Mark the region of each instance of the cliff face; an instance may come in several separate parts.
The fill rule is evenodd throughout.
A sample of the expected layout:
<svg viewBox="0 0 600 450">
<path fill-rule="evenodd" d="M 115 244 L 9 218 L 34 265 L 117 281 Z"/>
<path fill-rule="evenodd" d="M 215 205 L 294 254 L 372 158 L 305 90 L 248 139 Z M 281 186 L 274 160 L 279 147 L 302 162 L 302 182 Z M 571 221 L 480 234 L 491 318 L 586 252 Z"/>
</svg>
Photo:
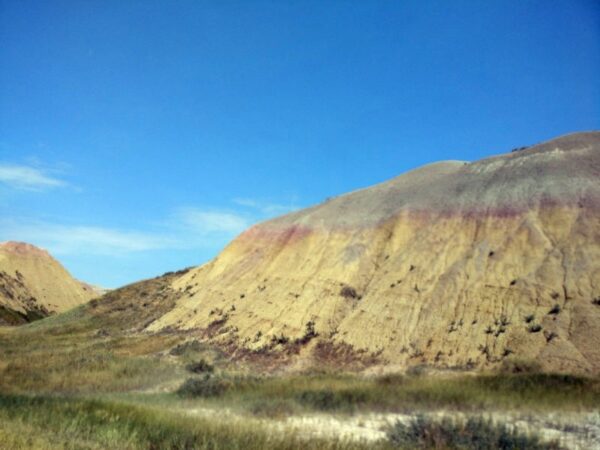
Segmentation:
<svg viewBox="0 0 600 450">
<path fill-rule="evenodd" d="M 44 317 L 55 312 L 61 312 L 85 302 L 96 296 L 94 289 L 76 280 L 53 258 L 45 251 L 29 244 L 16 242 L 5 242 L 0 244 L 0 324 L 16 325 Z"/>
<path fill-rule="evenodd" d="M 572 134 L 523 150 L 470 163 L 453 161 L 428 165 L 381 184 L 254 226 L 235 239 L 216 259 L 187 273 L 173 283 L 183 294 L 176 307 L 150 326 L 151 331 L 169 326 L 182 329 L 196 329 L 211 340 L 229 345 L 239 352 L 283 350 L 294 342 L 297 361 L 313 359 L 320 342 L 368 357 L 372 362 L 394 368 L 419 365 L 491 367 L 508 358 L 535 359 L 547 369 L 600 373 L 600 132 Z"/>
</svg>

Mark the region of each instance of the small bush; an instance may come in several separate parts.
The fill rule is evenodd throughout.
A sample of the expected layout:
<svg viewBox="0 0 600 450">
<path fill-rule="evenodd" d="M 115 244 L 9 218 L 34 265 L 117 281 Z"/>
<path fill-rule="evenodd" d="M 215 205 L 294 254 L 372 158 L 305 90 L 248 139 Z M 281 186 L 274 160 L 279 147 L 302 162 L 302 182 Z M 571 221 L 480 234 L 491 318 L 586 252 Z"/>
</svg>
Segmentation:
<svg viewBox="0 0 600 450">
<path fill-rule="evenodd" d="M 320 390 L 309 390 L 299 393 L 296 399 L 301 404 L 315 409 L 324 411 L 340 409 L 354 409 L 355 407 L 368 401 L 368 393 L 357 390 L 344 390 L 336 391 L 328 389 L 322 389 Z"/>
<path fill-rule="evenodd" d="M 414 449 L 471 449 L 489 450 L 502 449 L 560 449 L 559 445 L 555 443 L 542 443 L 537 436 L 523 434 L 502 424 L 498 424 L 479 418 L 470 418 L 466 421 L 458 421 L 445 418 L 440 421 L 435 421 L 419 415 L 408 424 L 398 422 L 390 428 L 387 434 L 388 440 L 394 447 Z"/>
<path fill-rule="evenodd" d="M 406 371 L 406 375 L 412 377 L 419 377 L 427 374 L 428 370 L 428 366 L 424 364 L 419 364 L 409 367 Z"/>
<path fill-rule="evenodd" d="M 537 333 L 541 331 L 542 330 L 542 326 L 538 324 L 535 324 L 528 327 L 528 331 L 531 333 Z"/>
<path fill-rule="evenodd" d="M 196 340 L 185 342 L 174 347 L 168 353 L 173 356 L 181 356 L 188 352 L 198 352 L 203 350 L 202 344 Z"/>
<path fill-rule="evenodd" d="M 220 397 L 233 387 L 233 383 L 231 381 L 206 374 L 203 378 L 191 378 L 185 381 L 183 385 L 177 391 L 178 395 L 185 397 Z"/>
<path fill-rule="evenodd" d="M 251 405 L 249 409 L 252 414 L 256 416 L 262 417 L 275 418 L 287 416 L 294 412 L 294 403 L 291 401 L 283 399 L 259 399 Z"/>
<path fill-rule="evenodd" d="M 597 305 L 595 306 L 600 306 L 600 296 L 598 297 L 597 297 L 592 300 L 592 304 Z"/>
<path fill-rule="evenodd" d="M 528 374 L 537 373 L 541 371 L 541 365 L 535 361 L 513 358 L 503 361 L 500 369 L 502 373 L 519 374 Z"/>
<path fill-rule="evenodd" d="M 187 370 L 194 373 L 212 373 L 214 370 L 214 366 L 209 363 L 206 360 L 202 359 L 200 361 L 189 364 L 186 367 Z"/>
<path fill-rule="evenodd" d="M 358 298 L 358 296 L 357 292 L 353 287 L 349 286 L 345 285 L 347 286 L 343 286 L 340 292 L 341 296 L 347 299 L 354 299 Z"/>
<path fill-rule="evenodd" d="M 548 314 L 553 315 L 557 315 L 561 312 L 561 308 L 560 305 L 556 304 L 552 307 L 552 308 L 548 313 Z"/>
<path fill-rule="evenodd" d="M 271 344 L 274 345 L 286 345 L 289 341 L 289 337 L 288 337 L 283 334 L 279 335 L 281 336 L 273 335 L 271 339 Z"/>
</svg>

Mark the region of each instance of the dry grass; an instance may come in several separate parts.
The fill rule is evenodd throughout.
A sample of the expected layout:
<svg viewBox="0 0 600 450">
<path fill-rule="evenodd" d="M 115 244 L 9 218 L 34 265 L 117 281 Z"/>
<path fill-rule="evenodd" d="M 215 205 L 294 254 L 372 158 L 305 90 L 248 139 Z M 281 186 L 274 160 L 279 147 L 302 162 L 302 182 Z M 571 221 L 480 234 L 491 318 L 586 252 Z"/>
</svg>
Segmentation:
<svg viewBox="0 0 600 450">
<path fill-rule="evenodd" d="M 518 373 L 487 375 L 450 374 L 443 376 L 390 376 L 378 378 L 336 373 L 312 373 L 290 376 L 248 376 L 237 370 L 223 354 L 202 342 L 189 340 L 186 334 L 171 332 L 150 334 L 142 331 L 146 324 L 172 306 L 177 295 L 167 287 L 170 281 L 169 276 L 132 285 L 107 295 L 101 301 L 18 328 L 0 327 L 0 441 L 8 448 L 201 448 L 237 448 L 241 449 L 268 448 L 364 448 L 339 441 L 303 441 L 295 436 L 270 436 L 263 431 L 238 425 L 186 418 L 169 411 L 196 407 L 200 404 L 262 416 L 275 417 L 314 411 L 345 413 L 376 411 L 482 410 L 565 411 L 594 410 L 600 402 L 600 382 L 596 379 L 540 373 L 531 367 Z M 175 388 L 187 378 L 192 378 L 184 397 L 171 393 L 142 393 L 164 383 Z M 198 366 L 199 361 L 215 370 L 197 374 L 185 368 Z M 219 389 L 205 389 L 204 378 L 208 385 Z"/>
<path fill-rule="evenodd" d="M 0 437 L 5 448 L 20 449 L 59 449 L 76 448 L 109 449 L 237 449 L 241 450 L 276 449 L 288 450 L 297 449 L 315 449 L 333 450 L 342 449 L 357 450 L 369 448 L 390 448 L 386 443 L 371 445 L 347 442 L 334 439 L 303 439 L 293 433 L 269 433 L 262 429 L 238 423 L 227 423 L 207 419 L 189 418 L 147 407 L 145 408 L 105 401 L 44 397 L 0 396 Z M 35 436 L 45 436 L 43 441 Z"/>
</svg>

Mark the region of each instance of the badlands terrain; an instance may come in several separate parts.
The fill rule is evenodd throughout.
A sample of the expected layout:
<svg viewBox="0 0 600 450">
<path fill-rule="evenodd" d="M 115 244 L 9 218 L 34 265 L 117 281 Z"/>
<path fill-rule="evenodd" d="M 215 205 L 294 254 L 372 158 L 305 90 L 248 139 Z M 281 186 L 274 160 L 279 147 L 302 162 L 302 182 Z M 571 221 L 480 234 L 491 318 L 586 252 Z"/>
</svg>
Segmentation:
<svg viewBox="0 0 600 450">
<path fill-rule="evenodd" d="M 88 301 L 97 296 L 100 292 L 96 288 L 76 280 L 67 272 L 63 266 L 45 251 L 29 244 L 14 242 L 2 242 L 0 246 L 0 325 L 5 324 L 12 325 L 21 324 L 53 314 L 62 312 Z"/>
<path fill-rule="evenodd" d="M 230 347 L 234 353 L 280 351 L 308 357 L 339 356 L 342 362 L 356 355 L 370 365 L 396 369 L 417 365 L 485 367 L 496 366 L 508 357 L 536 360 L 544 369 L 571 372 L 598 373 L 600 366 L 600 133 L 579 133 L 518 151 L 470 163 L 455 161 L 430 164 L 373 187 L 337 197 L 318 205 L 253 227 L 234 240 L 215 260 L 191 270 L 172 284 L 181 297 L 174 308 L 147 328 L 152 332 L 168 327 L 180 330 L 203 330 L 211 341 Z"/>
<path fill-rule="evenodd" d="M 600 132 L 571 134 L 531 147 L 474 162 L 451 161 L 428 165 L 373 187 L 332 198 L 319 205 L 262 223 L 244 232 L 209 263 L 146 280 L 98 296 L 92 288 L 75 280 L 45 252 L 27 244 L 7 243 L 0 246 L 0 315 L 5 325 L 0 328 L 0 448 L 241 448 L 600 448 Z"/>
</svg>

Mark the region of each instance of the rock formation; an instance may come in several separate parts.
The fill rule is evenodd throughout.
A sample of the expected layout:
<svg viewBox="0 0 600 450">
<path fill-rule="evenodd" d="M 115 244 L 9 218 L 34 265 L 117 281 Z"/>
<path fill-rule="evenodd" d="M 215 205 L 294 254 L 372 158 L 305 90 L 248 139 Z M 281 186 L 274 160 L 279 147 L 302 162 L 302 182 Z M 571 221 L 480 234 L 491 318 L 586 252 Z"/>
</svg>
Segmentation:
<svg viewBox="0 0 600 450">
<path fill-rule="evenodd" d="M 172 286 L 183 294 L 176 307 L 148 327 L 152 331 L 169 327 L 192 330 L 239 353 L 290 352 L 298 355 L 297 360 L 309 360 L 324 352 L 334 356 L 350 352 L 392 369 L 414 365 L 492 367 L 511 357 L 538 361 L 545 369 L 599 373 L 600 369 L 600 131 L 569 135 L 514 152 L 473 162 L 448 161 L 427 165 L 370 188 L 333 198 L 319 205 L 259 224 L 242 233 L 216 259 L 179 277 Z"/>
<path fill-rule="evenodd" d="M 85 302 L 97 296 L 98 292 L 92 287 L 73 278 L 60 263 L 50 256 L 46 251 L 29 244 L 17 242 L 5 242 L 0 244 L 0 324 L 16 325 L 44 317 L 52 313 L 61 312 Z"/>
</svg>

